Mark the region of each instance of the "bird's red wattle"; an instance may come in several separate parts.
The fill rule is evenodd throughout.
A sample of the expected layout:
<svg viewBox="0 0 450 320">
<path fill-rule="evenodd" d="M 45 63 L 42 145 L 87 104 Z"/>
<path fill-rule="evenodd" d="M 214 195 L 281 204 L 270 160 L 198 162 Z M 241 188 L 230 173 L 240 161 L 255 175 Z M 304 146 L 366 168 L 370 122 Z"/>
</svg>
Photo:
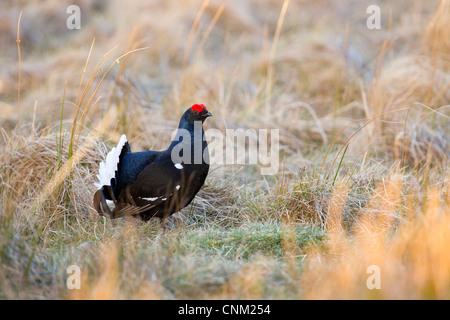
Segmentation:
<svg viewBox="0 0 450 320">
<path fill-rule="evenodd" d="M 206 107 L 202 104 L 194 104 L 191 108 L 192 111 L 202 112 L 205 108 L 206 111 Z"/>
</svg>

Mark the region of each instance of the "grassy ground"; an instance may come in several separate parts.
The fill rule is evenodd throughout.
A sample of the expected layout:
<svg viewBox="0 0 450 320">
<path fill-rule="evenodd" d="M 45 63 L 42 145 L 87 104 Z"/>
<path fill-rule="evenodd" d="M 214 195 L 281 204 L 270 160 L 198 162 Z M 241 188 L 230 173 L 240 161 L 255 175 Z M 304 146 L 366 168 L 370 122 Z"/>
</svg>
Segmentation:
<svg viewBox="0 0 450 320">
<path fill-rule="evenodd" d="M 50 1 L 3 1 L 0 10 L 0 298 L 49 299 L 136 299 L 313 299 L 336 298 L 381 299 L 402 298 L 421 299 L 450 298 L 450 182 L 449 178 L 450 26 L 450 3 L 446 1 L 232 1 L 134 2 L 91 0 L 69 2 L 81 6 L 81 30 L 66 29 L 68 2 Z M 134 151 L 166 148 L 183 110 L 195 103 L 205 103 L 215 116 L 206 122 L 207 129 L 280 129 L 280 171 L 274 176 L 260 176 L 260 166 L 215 165 L 193 204 L 171 218 L 163 231 L 158 221 L 110 220 L 98 216 L 91 206 L 98 164 L 123 133 L 127 134 Z M 381 8 L 381 30 L 368 30 L 366 8 L 374 3 Z M 81 267 L 81 290 L 69 290 L 66 284 L 69 265 Z M 382 289 L 369 290 L 370 265 L 380 268 Z"/>
</svg>

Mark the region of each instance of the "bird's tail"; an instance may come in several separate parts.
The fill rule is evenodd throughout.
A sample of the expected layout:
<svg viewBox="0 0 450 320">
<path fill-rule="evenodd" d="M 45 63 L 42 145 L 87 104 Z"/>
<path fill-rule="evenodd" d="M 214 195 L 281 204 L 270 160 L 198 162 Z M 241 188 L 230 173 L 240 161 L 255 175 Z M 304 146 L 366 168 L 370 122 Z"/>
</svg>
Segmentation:
<svg viewBox="0 0 450 320">
<path fill-rule="evenodd" d="M 93 205 L 96 211 L 102 216 L 108 216 L 113 219 L 123 217 L 129 216 L 133 216 L 137 217 L 140 213 L 155 206 L 150 204 L 140 207 L 134 206 L 130 204 L 118 202 L 115 198 L 110 186 L 104 186 L 97 191 L 94 195 L 93 201 Z M 107 201 L 112 198 L 114 203 L 114 208 L 112 211 L 108 205 Z"/>
<path fill-rule="evenodd" d="M 120 139 L 116 147 L 113 147 L 107 155 L 105 161 L 100 162 L 99 171 L 97 178 L 100 180 L 95 184 L 99 189 L 104 186 L 111 186 L 111 179 L 117 179 L 116 175 L 120 168 L 121 161 L 126 153 L 130 151 L 130 148 L 126 137 L 124 133 Z"/>
<path fill-rule="evenodd" d="M 93 203 L 94 208 L 100 215 L 104 216 L 109 215 L 107 216 L 112 216 L 112 213 L 106 201 L 107 200 L 107 196 L 105 196 L 105 192 L 111 192 L 111 190 L 109 186 L 103 186 L 94 194 Z M 106 190 L 109 189 L 108 191 Z"/>
<path fill-rule="evenodd" d="M 108 215 L 112 216 L 112 213 L 106 201 L 109 200 L 115 200 L 115 192 L 119 192 L 116 187 L 117 186 L 118 176 L 121 166 L 121 162 L 126 153 L 131 151 L 125 135 L 123 133 L 116 147 L 113 147 L 107 155 L 105 161 L 100 162 L 99 171 L 97 177 L 99 180 L 95 185 L 99 190 L 94 194 L 93 205 L 96 211 L 101 215 Z"/>
</svg>

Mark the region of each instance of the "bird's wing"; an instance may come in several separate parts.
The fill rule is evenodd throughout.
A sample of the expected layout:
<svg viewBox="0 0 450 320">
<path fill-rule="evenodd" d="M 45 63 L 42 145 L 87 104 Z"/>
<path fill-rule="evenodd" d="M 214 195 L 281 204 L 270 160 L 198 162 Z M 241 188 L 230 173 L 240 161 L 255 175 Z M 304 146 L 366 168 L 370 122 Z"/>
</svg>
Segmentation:
<svg viewBox="0 0 450 320">
<path fill-rule="evenodd" d="M 176 191 L 178 191 L 181 184 L 181 175 L 180 170 L 175 167 L 171 161 L 166 161 L 162 160 L 160 161 L 156 161 L 146 166 L 139 174 L 135 183 L 131 187 L 130 192 L 134 199 L 137 197 L 151 201 L 155 201 L 155 198 L 164 199 L 171 197 Z"/>
<path fill-rule="evenodd" d="M 175 167 L 172 162 L 166 159 L 162 160 L 160 159 L 149 164 L 139 173 L 135 182 L 124 187 L 118 196 L 119 201 L 116 202 L 116 206 L 112 214 L 113 217 L 134 216 L 152 209 L 157 210 L 153 213 L 157 214 L 159 210 L 161 215 L 167 209 L 168 211 L 180 206 L 181 177 L 180 170 Z"/>
<path fill-rule="evenodd" d="M 118 170 L 116 174 L 116 178 L 111 183 L 112 188 L 116 197 L 117 198 L 127 185 L 135 183 L 140 173 L 146 166 L 154 161 L 157 157 L 159 152 L 155 151 L 146 151 L 142 152 L 130 153 L 125 153 L 123 158 L 121 159 Z"/>
</svg>

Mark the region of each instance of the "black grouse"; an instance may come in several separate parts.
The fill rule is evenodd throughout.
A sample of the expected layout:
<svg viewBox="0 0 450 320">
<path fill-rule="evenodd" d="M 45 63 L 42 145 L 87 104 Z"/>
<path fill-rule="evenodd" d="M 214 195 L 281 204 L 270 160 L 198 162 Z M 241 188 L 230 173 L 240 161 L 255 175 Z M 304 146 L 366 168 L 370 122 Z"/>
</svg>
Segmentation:
<svg viewBox="0 0 450 320">
<path fill-rule="evenodd" d="M 108 215 L 112 218 L 131 216 L 142 219 L 146 221 L 153 217 L 157 217 L 163 219 L 189 205 L 204 183 L 209 170 L 209 157 L 208 148 L 202 125 L 206 118 L 212 115 L 203 104 L 195 104 L 184 113 L 180 121 L 176 136 L 166 151 L 152 151 L 132 152 L 124 134 L 122 136 L 117 146 L 109 152 L 104 162 L 100 163 L 97 186 L 99 190 L 95 193 L 93 203 L 97 212 L 102 215 Z M 114 208 L 112 212 L 108 205 L 107 200 L 114 202 Z"/>
</svg>

